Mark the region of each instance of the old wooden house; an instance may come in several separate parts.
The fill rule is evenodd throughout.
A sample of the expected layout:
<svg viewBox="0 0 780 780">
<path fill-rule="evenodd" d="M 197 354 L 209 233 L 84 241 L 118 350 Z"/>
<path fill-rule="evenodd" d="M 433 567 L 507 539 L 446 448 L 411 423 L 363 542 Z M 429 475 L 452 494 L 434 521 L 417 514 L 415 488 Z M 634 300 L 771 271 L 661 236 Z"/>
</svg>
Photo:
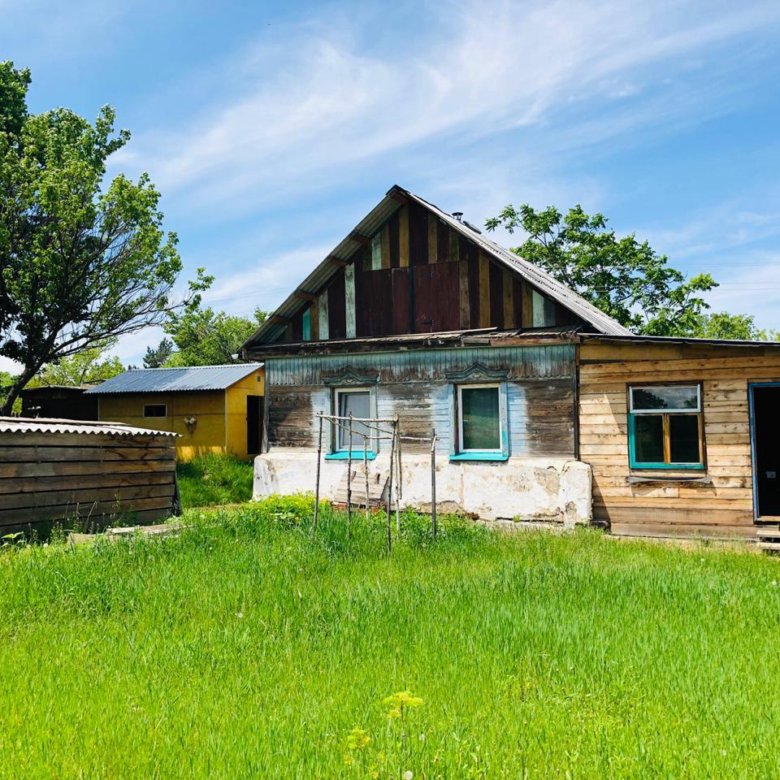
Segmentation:
<svg viewBox="0 0 780 780">
<path fill-rule="evenodd" d="M 780 540 L 780 344 L 637 337 L 536 267 L 487 239 L 476 228 L 396 186 L 290 295 L 242 349 L 247 358 L 266 361 L 266 398 L 263 452 L 255 461 L 255 495 L 313 490 L 319 413 L 364 418 L 398 418 L 402 432 L 422 441 L 405 444 L 403 504 L 430 506 L 429 444 L 422 440 L 436 429 L 438 503 L 485 517 L 568 523 L 592 521 L 622 535 L 760 537 L 769 545 Z M 340 492 L 349 451 L 357 461 L 363 457 L 362 435 L 352 438 L 331 423 L 325 429 L 322 493 L 332 498 Z M 367 453 L 379 478 L 389 470 L 388 443 L 375 436 Z"/>
<path fill-rule="evenodd" d="M 266 418 L 263 453 L 256 461 L 256 494 L 313 490 L 319 412 L 361 418 L 398 416 L 401 433 L 423 439 L 435 428 L 439 455 L 438 498 L 444 505 L 485 516 L 572 523 L 591 519 L 591 468 L 577 460 L 577 411 L 576 334 L 629 335 L 626 329 L 542 271 L 493 242 L 472 226 L 396 185 L 292 293 L 243 347 L 244 358 L 266 362 Z M 422 441 L 403 445 L 404 503 L 423 506 L 430 501 L 429 445 Z M 362 457 L 362 435 L 349 441 L 342 428 L 327 426 L 322 481 L 325 495 L 334 496 L 344 475 L 349 450 Z M 375 436 L 367 453 L 379 475 L 388 470 L 388 445 Z"/>
<path fill-rule="evenodd" d="M 229 365 L 146 369 L 131 369 L 87 391 L 87 397 L 98 399 L 98 419 L 177 433 L 176 445 L 178 458 L 185 461 L 207 453 L 229 453 L 241 458 L 248 458 L 260 452 L 263 415 L 263 365 L 250 363 Z"/>
</svg>

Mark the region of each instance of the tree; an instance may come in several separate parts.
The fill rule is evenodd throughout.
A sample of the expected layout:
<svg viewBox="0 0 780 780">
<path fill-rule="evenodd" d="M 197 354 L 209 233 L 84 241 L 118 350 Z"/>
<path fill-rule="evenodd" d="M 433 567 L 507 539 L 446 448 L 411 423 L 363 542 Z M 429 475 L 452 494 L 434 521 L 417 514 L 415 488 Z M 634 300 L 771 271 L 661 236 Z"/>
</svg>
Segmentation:
<svg viewBox="0 0 780 780">
<path fill-rule="evenodd" d="M 180 312 L 175 312 L 170 314 L 164 327 L 165 332 L 173 339 L 177 351 L 173 353 L 165 364 L 173 366 L 209 365 L 227 364 L 239 362 L 236 356 L 240 348 L 265 320 L 267 315 L 257 308 L 252 319 L 214 311 L 211 307 L 202 308 L 199 301 L 195 301 Z"/>
<path fill-rule="evenodd" d="M 164 366 L 174 352 L 174 343 L 169 339 L 164 337 L 160 342 L 157 347 L 147 347 L 146 352 L 143 358 L 143 364 L 145 368 L 158 368 Z"/>
<path fill-rule="evenodd" d="M 130 139 L 127 131 L 114 132 L 114 110 L 104 106 L 93 124 L 68 109 L 59 108 L 36 115 L 28 114 L 25 102 L 30 73 L 0 62 L 0 313 L 0 353 L 23 366 L 5 398 L 0 413 L 8 413 L 19 393 L 45 364 L 55 363 L 113 338 L 161 323 L 177 305 L 171 302 L 171 291 L 181 269 L 175 234 L 162 231 L 163 215 L 158 208 L 159 194 L 144 173 L 136 183 L 119 174 L 104 188 L 106 160 Z"/>
<path fill-rule="evenodd" d="M 77 386 L 88 384 L 96 384 L 111 378 L 121 373 L 125 370 L 119 358 L 115 356 L 105 356 L 105 351 L 114 346 L 114 341 L 108 341 L 46 366 L 29 382 L 28 386 L 64 385 Z"/>
<path fill-rule="evenodd" d="M 497 217 L 487 220 L 488 231 L 502 226 L 511 233 L 520 228 L 528 234 L 526 241 L 512 251 L 545 270 L 626 327 L 637 333 L 651 335 L 692 335 L 699 327 L 708 305 L 701 296 L 718 285 L 709 274 L 700 274 L 687 280 L 681 272 L 669 266 L 667 257 L 657 254 L 647 242 L 639 242 L 633 234 L 620 238 L 607 225 L 607 221 L 602 214 L 587 215 L 578 204 L 564 215 L 553 206 L 538 212 L 526 204 L 517 209 L 510 205 Z"/>
</svg>

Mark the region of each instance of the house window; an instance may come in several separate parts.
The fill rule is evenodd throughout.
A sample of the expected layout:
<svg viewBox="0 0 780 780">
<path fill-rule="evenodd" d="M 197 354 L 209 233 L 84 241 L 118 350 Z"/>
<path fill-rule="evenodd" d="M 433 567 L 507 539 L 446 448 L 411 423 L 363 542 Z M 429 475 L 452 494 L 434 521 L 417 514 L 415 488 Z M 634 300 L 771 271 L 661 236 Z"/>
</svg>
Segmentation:
<svg viewBox="0 0 780 780">
<path fill-rule="evenodd" d="M 350 414 L 354 418 L 371 418 L 371 393 L 369 389 L 363 388 L 335 389 L 335 406 L 337 417 L 349 418 Z M 350 446 L 348 422 L 341 419 L 336 427 L 335 444 L 335 450 L 339 452 L 347 452 L 351 448 L 353 452 L 362 453 L 367 436 L 371 436 L 372 430 L 362 423 L 352 421 L 352 438 Z M 372 449 L 372 443 L 370 437 L 367 442 L 368 450 Z"/>
<path fill-rule="evenodd" d="M 532 289 L 532 320 L 534 328 L 540 327 L 555 326 L 555 305 L 553 301 Z"/>
<path fill-rule="evenodd" d="M 149 404 L 144 406 L 144 417 L 154 417 L 159 418 L 167 416 L 167 408 L 165 404 Z"/>
<path fill-rule="evenodd" d="M 469 456 L 477 454 L 502 457 L 506 454 L 504 445 L 506 440 L 502 411 L 502 390 L 500 384 L 481 384 L 479 385 L 458 385 L 457 390 L 457 417 L 458 445 L 456 457 L 461 456 L 465 459 Z"/>
<path fill-rule="evenodd" d="M 703 423 L 701 412 L 701 385 L 647 385 L 629 387 L 629 430 L 630 462 L 631 468 L 670 469 L 704 469 Z"/>
</svg>

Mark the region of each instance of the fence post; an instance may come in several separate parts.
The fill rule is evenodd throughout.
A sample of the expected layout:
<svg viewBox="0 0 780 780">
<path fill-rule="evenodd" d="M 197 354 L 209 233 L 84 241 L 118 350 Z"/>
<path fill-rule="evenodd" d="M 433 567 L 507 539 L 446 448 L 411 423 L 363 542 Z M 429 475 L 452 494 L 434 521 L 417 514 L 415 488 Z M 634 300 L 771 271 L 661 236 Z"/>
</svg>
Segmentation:
<svg viewBox="0 0 780 780">
<path fill-rule="evenodd" d="M 318 526 L 319 508 L 320 486 L 321 453 L 322 449 L 323 418 L 322 413 L 318 413 L 319 421 L 319 429 L 317 454 L 316 477 L 315 500 L 313 528 L 316 532 Z"/>
<path fill-rule="evenodd" d="M 351 411 L 349 415 L 348 434 L 348 463 L 347 486 L 347 513 L 348 525 L 347 532 L 349 538 L 351 527 L 351 517 L 352 513 L 351 500 L 352 495 L 351 478 L 352 454 L 352 437 L 353 433 L 352 420 L 352 415 Z"/>
<path fill-rule="evenodd" d="M 432 530 L 433 540 L 437 541 L 437 518 L 436 495 L 436 432 L 434 428 L 432 433 L 431 452 L 431 510 Z"/>
<path fill-rule="evenodd" d="M 391 437 L 390 454 L 390 468 L 387 492 L 386 517 L 386 537 L 388 554 L 392 553 L 392 504 L 393 482 L 393 477 L 395 450 L 395 427 L 393 424 L 393 432 Z"/>
<path fill-rule="evenodd" d="M 369 476 L 368 471 L 367 445 L 368 437 L 364 435 L 364 451 L 363 455 L 365 482 L 365 497 L 366 499 L 365 516 L 367 522 L 369 520 L 370 502 Z"/>
<path fill-rule="evenodd" d="M 394 434 L 396 441 L 396 505 L 395 509 L 396 521 L 396 529 L 399 536 L 401 531 L 400 512 L 400 502 L 402 497 L 401 490 L 401 441 L 398 419 L 397 415 L 394 424 Z"/>
</svg>

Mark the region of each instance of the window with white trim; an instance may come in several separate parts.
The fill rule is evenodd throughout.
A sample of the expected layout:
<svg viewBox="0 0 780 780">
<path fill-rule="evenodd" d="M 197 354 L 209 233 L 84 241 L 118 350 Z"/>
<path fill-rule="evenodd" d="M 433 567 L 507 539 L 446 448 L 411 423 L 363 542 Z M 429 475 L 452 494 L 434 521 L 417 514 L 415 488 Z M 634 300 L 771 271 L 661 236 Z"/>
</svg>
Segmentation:
<svg viewBox="0 0 780 780">
<path fill-rule="evenodd" d="M 506 434 L 502 429 L 501 398 L 501 384 L 472 384 L 457 386 L 458 449 L 458 453 L 502 453 Z"/>
<path fill-rule="evenodd" d="M 334 390 L 334 404 L 335 412 L 338 417 L 368 418 L 372 417 L 371 410 L 372 406 L 370 389 L 364 388 L 339 388 Z M 352 439 L 350 447 L 348 422 L 342 419 L 336 427 L 334 451 L 347 452 L 351 449 L 356 452 L 362 452 L 366 440 L 364 434 L 371 436 L 371 429 L 360 422 L 352 422 Z M 372 449 L 372 440 L 368 439 L 368 449 Z"/>
<path fill-rule="evenodd" d="M 701 394 L 701 386 L 696 384 L 629 386 L 629 436 L 630 464 L 632 468 L 665 469 L 704 469 L 704 445 Z"/>
</svg>

